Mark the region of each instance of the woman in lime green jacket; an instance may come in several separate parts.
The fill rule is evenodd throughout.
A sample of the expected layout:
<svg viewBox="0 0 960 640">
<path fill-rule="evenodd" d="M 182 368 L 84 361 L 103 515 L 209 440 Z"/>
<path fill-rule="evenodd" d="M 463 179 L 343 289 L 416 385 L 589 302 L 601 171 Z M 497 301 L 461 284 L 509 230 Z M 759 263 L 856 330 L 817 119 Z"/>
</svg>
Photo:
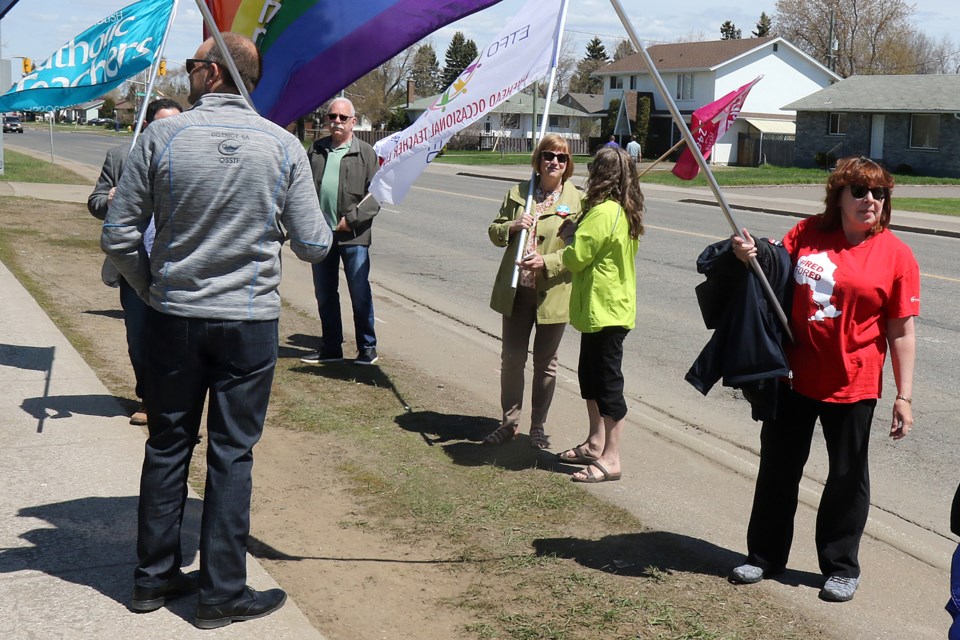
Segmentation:
<svg viewBox="0 0 960 640">
<path fill-rule="evenodd" d="M 557 455 L 560 462 L 589 465 L 572 476 L 572 481 L 590 483 L 619 480 L 621 476 L 619 441 L 627 410 L 623 394 L 623 377 L 621 368 L 624 338 L 635 325 L 636 309 L 636 282 L 635 259 L 643 229 L 642 218 L 644 207 L 635 165 L 623 148 L 603 147 L 593 161 L 583 210 L 587 211 L 574 223 L 571 219 L 561 227 L 561 235 L 568 243 L 561 256 L 563 264 L 573 275 L 570 303 L 570 323 L 582 333 L 578 374 L 582 396 L 586 401 L 590 425 L 588 439 L 582 444 Z"/>
</svg>

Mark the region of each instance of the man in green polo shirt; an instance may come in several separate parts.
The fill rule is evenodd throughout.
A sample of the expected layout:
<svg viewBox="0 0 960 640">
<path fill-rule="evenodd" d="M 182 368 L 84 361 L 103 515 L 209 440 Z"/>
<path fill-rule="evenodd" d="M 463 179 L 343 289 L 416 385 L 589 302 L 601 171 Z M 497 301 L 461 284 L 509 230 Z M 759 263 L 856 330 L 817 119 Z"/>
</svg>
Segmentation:
<svg viewBox="0 0 960 640">
<path fill-rule="evenodd" d="M 371 287 L 369 283 L 371 230 L 373 218 L 381 206 L 368 192 L 370 182 L 380 165 L 372 146 L 353 136 L 353 128 L 356 123 L 355 109 L 350 100 L 342 97 L 334 100 L 328 107 L 327 116 L 330 135 L 315 142 L 310 155 L 312 169 L 321 207 L 327 216 L 334 233 L 334 240 L 329 253 L 323 261 L 313 265 L 313 278 L 322 331 L 320 350 L 300 358 L 305 363 L 336 362 L 343 360 L 343 332 L 338 288 L 339 282 L 339 268 L 342 261 L 352 305 L 357 349 L 356 364 L 371 365 L 378 360 Z"/>
</svg>

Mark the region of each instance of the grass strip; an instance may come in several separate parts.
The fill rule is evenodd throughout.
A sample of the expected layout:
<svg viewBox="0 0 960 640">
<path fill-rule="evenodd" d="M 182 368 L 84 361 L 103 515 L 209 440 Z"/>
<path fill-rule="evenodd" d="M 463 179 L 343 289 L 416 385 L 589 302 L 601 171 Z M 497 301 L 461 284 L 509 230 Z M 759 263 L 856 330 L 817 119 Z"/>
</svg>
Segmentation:
<svg viewBox="0 0 960 640">
<path fill-rule="evenodd" d="M 90 180 L 66 168 L 48 161 L 39 159 L 5 148 L 3 152 L 4 158 L 4 173 L 0 180 L 8 182 L 19 182 L 61 184 L 90 184 Z"/>
</svg>

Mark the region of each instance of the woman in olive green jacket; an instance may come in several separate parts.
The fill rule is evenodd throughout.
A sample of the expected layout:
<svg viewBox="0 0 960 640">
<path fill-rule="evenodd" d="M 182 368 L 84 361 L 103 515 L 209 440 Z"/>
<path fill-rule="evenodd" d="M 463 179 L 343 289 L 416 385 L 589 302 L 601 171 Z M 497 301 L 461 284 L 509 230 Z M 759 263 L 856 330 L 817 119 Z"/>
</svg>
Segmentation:
<svg viewBox="0 0 960 640">
<path fill-rule="evenodd" d="M 619 441 L 627 410 L 623 394 L 622 358 L 624 338 L 635 325 L 636 307 L 636 283 L 635 260 L 642 232 L 643 195 L 640 190 L 635 165 L 624 149 L 605 147 L 598 152 L 593 162 L 584 207 L 587 211 L 575 223 L 571 219 L 561 230 L 561 236 L 570 243 L 562 252 L 562 262 L 573 274 L 569 322 L 582 333 L 578 375 L 582 396 L 586 401 L 590 425 L 588 438 L 584 443 L 557 455 L 561 462 L 589 465 L 572 476 L 573 481 L 591 483 L 619 480 L 621 476 Z"/>
<path fill-rule="evenodd" d="M 573 172 L 573 161 L 564 137 L 551 132 L 542 138 L 532 156 L 531 163 L 537 175 L 532 185 L 534 190 L 530 213 L 524 213 L 531 181 L 516 184 L 507 194 L 498 216 L 488 228 L 489 239 L 497 246 L 506 247 L 495 282 L 490 306 L 502 315 L 501 391 L 502 425 L 483 440 L 488 444 L 498 444 L 511 440 L 518 433 L 524 386 L 524 373 L 531 331 L 536 327 L 533 349 L 533 379 L 530 441 L 532 446 L 543 449 L 549 446 L 544 426 L 556 385 L 557 353 L 569 315 L 570 274 L 559 259 L 565 243 L 557 235 L 563 219 L 580 211 L 580 193 L 568 180 Z M 511 287 L 514 269 L 517 265 L 517 245 L 523 229 L 527 231 L 517 286 Z"/>
</svg>

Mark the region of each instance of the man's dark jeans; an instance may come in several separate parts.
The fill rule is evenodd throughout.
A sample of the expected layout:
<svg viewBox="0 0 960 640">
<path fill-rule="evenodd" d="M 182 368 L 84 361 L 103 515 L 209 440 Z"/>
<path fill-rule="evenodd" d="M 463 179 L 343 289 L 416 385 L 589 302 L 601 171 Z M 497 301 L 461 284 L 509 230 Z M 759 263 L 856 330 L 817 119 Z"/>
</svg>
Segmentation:
<svg viewBox="0 0 960 640">
<path fill-rule="evenodd" d="M 340 302 L 338 290 L 339 280 L 339 266 L 342 259 L 352 306 L 357 347 L 360 352 L 368 348 L 375 348 L 377 344 L 374 327 L 374 314 L 369 276 L 370 269 L 369 248 L 365 246 L 343 245 L 335 242 L 323 262 L 313 264 L 313 277 L 315 293 L 321 322 L 323 351 L 328 353 L 342 351 L 343 333 Z"/>
<path fill-rule="evenodd" d="M 205 399 L 209 393 L 207 425 L 207 473 L 200 541 L 201 573 L 200 602 L 216 605 L 236 597 L 245 586 L 253 449 L 262 433 L 277 356 L 278 324 L 276 320 L 256 322 L 212 320 L 172 316 L 149 309 L 146 406 L 150 424 L 141 480 L 138 516 L 138 566 L 135 572 L 135 584 L 147 587 L 160 586 L 173 577 L 182 565 L 180 533 L 186 500 L 189 462 L 197 440 Z"/>
</svg>

